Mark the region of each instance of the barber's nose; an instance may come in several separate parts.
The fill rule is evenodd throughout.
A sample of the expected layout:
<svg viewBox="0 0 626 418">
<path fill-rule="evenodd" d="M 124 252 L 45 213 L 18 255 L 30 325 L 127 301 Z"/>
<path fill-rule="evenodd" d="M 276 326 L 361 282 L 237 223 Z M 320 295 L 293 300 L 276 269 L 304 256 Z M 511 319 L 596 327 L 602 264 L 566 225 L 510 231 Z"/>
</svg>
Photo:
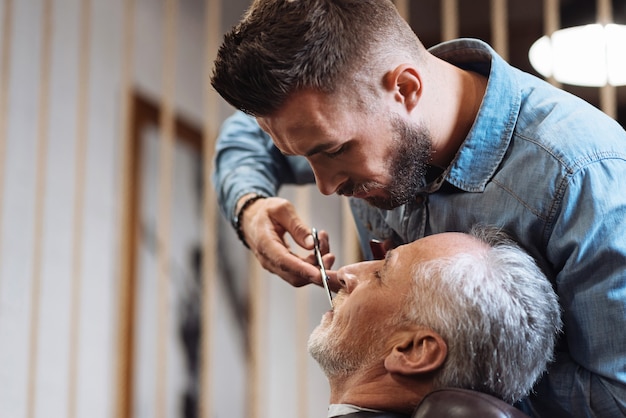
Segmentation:
<svg viewBox="0 0 626 418">
<path fill-rule="evenodd" d="M 322 194 L 327 195 L 331 195 L 337 192 L 340 187 L 348 178 L 344 175 L 336 172 L 327 168 L 322 168 L 316 167 L 312 165 L 315 177 L 317 187 Z"/>
</svg>

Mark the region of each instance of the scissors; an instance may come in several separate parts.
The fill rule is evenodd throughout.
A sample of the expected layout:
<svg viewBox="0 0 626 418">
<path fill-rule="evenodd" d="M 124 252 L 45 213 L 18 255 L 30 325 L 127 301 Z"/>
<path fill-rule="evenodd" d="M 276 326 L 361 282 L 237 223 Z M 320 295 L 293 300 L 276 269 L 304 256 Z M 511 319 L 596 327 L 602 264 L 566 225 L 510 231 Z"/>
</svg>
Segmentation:
<svg viewBox="0 0 626 418">
<path fill-rule="evenodd" d="M 318 235 L 316 228 L 312 228 L 311 231 L 314 241 L 314 253 L 321 272 L 322 282 L 328 297 L 329 302 L 332 310 L 334 308 L 332 300 L 332 296 L 331 291 L 328 284 L 329 278 L 327 274 L 322 260 L 322 256 L 320 250 L 319 240 Z"/>
</svg>

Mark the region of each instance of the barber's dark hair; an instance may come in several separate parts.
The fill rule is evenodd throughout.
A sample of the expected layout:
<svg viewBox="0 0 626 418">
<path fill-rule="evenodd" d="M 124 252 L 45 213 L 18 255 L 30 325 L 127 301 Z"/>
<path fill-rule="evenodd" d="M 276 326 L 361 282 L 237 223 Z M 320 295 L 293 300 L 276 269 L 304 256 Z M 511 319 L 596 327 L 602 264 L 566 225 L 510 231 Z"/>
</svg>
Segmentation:
<svg viewBox="0 0 626 418">
<path fill-rule="evenodd" d="M 417 56 L 424 48 L 408 25 L 400 16 L 391 0 L 256 0 L 240 22 L 226 34 L 217 55 L 210 83 L 223 98 L 236 108 L 254 116 L 268 116 L 280 108 L 291 93 L 304 89 L 311 89 L 325 93 L 335 93 L 342 82 L 348 82 L 352 76 L 393 50 L 406 56 Z"/>
</svg>

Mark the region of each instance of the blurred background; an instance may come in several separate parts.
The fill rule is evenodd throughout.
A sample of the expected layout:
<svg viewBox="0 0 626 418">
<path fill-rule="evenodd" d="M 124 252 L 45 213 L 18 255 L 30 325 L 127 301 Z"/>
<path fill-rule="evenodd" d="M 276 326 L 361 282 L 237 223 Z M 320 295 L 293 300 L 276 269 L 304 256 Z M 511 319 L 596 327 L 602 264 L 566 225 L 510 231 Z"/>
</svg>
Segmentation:
<svg viewBox="0 0 626 418">
<path fill-rule="evenodd" d="M 324 417 L 329 393 L 324 376 L 306 352 L 306 340 L 328 306 L 321 288 L 311 286 L 297 289 L 262 271 L 218 211 L 210 179 L 214 142 L 221 122 L 234 111 L 213 92 L 208 82 L 213 57 L 223 33 L 237 21 L 250 2 L 242 0 L 0 0 L 0 418 L 199 417 Z M 528 50 L 538 38 L 557 29 L 603 20 L 626 24 L 626 1 L 540 0 L 397 0 L 395 4 L 427 46 L 456 37 L 477 37 L 490 43 L 513 65 L 537 75 L 528 58 Z M 301 214 L 312 226 L 329 231 L 338 266 L 360 260 L 353 224 L 344 201 L 338 197 L 321 197 L 315 188 L 285 186 L 280 194 L 295 202 Z M 549 80 L 579 96 L 626 125 L 626 87 L 605 84 L 591 88 Z"/>
</svg>

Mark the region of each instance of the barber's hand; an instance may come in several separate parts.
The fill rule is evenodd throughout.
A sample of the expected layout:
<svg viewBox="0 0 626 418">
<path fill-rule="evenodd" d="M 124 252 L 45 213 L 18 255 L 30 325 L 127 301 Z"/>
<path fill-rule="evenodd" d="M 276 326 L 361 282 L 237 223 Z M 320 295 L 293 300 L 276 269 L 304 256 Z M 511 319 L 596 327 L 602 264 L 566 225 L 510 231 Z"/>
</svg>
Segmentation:
<svg viewBox="0 0 626 418">
<path fill-rule="evenodd" d="M 303 222 L 298 216 L 293 205 L 283 198 L 271 197 L 255 201 L 245 211 L 242 218 L 242 228 L 245 240 L 264 269 L 279 276 L 292 285 L 298 287 L 312 283 L 321 285 L 321 276 L 313 251 L 314 243 L 311 234 L 310 226 Z M 322 254 L 325 268 L 330 269 L 335 260 L 335 256 L 329 252 L 329 237 L 325 231 L 319 231 L 320 250 Z M 310 251 L 309 255 L 303 258 L 291 252 L 285 234 L 290 234 L 296 244 Z"/>
</svg>

